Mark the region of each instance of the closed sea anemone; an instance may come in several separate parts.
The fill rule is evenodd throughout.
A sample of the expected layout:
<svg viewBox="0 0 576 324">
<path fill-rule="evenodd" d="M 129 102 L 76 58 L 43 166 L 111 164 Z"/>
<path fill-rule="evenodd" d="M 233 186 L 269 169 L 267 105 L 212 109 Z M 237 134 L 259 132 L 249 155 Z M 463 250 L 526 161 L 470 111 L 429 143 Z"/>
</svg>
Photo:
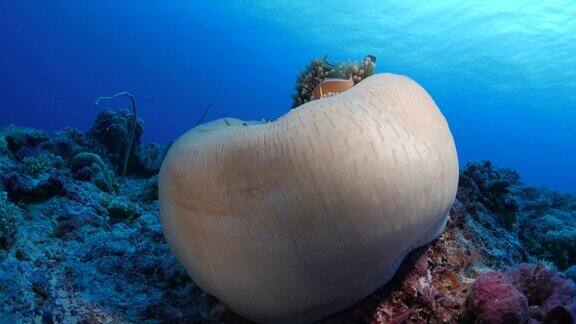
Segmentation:
<svg viewBox="0 0 576 324">
<path fill-rule="evenodd" d="M 406 255 L 413 249 L 428 243 L 443 231 L 449 210 L 455 198 L 458 180 L 458 161 L 452 136 L 445 120 L 432 99 L 423 88 L 407 77 L 391 74 L 376 74 L 340 95 L 310 102 L 292 110 L 277 121 L 256 125 L 215 121 L 192 129 L 172 145 L 162 166 L 159 177 L 160 213 L 164 235 L 176 257 L 199 286 L 219 299 L 240 315 L 261 322 L 301 322 L 314 321 L 338 312 L 354 304 L 390 280 Z"/>
</svg>

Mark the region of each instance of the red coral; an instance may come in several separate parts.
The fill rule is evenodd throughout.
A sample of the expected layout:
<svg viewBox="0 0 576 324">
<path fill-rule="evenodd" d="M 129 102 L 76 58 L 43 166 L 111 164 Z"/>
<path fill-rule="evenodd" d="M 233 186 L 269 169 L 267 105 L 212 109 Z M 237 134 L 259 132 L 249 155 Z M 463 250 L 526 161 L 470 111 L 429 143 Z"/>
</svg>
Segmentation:
<svg viewBox="0 0 576 324">
<path fill-rule="evenodd" d="M 498 272 L 490 272 L 477 279 L 473 286 L 472 299 L 472 308 L 476 316 L 475 323 L 523 323 L 527 321 L 529 317 L 528 306 L 528 301 L 525 295 L 508 282 L 504 275 Z"/>
<path fill-rule="evenodd" d="M 515 267 L 509 268 L 502 272 L 497 271 L 484 274 L 473 284 L 472 305 L 472 310 L 476 316 L 476 321 L 480 323 L 489 322 L 493 323 L 516 322 L 524 322 L 528 319 L 549 323 L 573 323 L 576 318 L 576 283 L 562 276 L 556 271 L 548 269 L 541 265 L 527 264 L 521 264 Z M 520 300 L 524 302 L 525 306 L 520 306 Z"/>
</svg>

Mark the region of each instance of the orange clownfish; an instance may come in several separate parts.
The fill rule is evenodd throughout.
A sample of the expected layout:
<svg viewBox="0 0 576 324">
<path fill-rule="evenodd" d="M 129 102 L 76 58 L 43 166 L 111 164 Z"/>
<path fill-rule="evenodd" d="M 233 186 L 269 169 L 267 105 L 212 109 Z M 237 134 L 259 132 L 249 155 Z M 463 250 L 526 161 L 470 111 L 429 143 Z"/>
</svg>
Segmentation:
<svg viewBox="0 0 576 324">
<path fill-rule="evenodd" d="M 311 96 L 311 100 L 319 99 L 326 95 L 339 93 L 348 90 L 354 86 L 354 82 L 352 78 L 348 79 L 326 79 L 316 86 L 313 91 Z"/>
</svg>

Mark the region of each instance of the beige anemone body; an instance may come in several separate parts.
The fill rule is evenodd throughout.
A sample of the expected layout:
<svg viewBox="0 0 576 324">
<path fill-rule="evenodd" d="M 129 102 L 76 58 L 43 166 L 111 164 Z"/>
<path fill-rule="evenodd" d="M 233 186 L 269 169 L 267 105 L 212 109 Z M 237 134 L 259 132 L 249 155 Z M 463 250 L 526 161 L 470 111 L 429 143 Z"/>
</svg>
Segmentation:
<svg viewBox="0 0 576 324">
<path fill-rule="evenodd" d="M 245 126 L 239 121 L 232 123 L 219 120 L 196 128 L 182 136 L 171 148 L 161 170 L 159 183 L 161 219 L 165 236 L 174 254 L 199 286 L 222 301 L 238 314 L 260 322 L 309 322 L 331 315 L 354 304 L 391 279 L 404 257 L 413 249 L 428 243 L 439 235 L 445 226 L 448 212 L 455 198 L 458 178 L 458 162 L 454 142 L 446 121 L 432 99 L 423 88 L 409 78 L 392 74 L 377 74 L 366 79 L 351 89 L 338 95 L 304 104 L 272 123 Z"/>
</svg>

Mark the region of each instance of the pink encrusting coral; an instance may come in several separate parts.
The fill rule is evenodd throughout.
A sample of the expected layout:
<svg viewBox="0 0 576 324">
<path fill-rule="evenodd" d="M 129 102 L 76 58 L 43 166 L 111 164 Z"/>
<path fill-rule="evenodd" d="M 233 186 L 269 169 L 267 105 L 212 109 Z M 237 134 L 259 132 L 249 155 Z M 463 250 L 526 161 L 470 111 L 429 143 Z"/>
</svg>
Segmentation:
<svg viewBox="0 0 576 324">
<path fill-rule="evenodd" d="M 524 263 L 507 269 L 503 271 L 494 271 L 486 273 L 479 277 L 474 284 L 471 297 L 472 310 L 477 323 L 496 323 L 525 322 L 529 320 L 533 322 L 558 323 L 573 323 L 576 318 L 576 284 L 553 270 L 547 269 L 541 264 L 536 265 Z"/>
<path fill-rule="evenodd" d="M 508 282 L 507 278 L 501 272 L 489 272 L 477 279 L 473 286 L 473 294 L 471 300 L 472 307 L 476 316 L 475 323 L 523 323 L 527 321 L 529 316 L 528 305 L 528 301 L 525 295 Z"/>
</svg>

